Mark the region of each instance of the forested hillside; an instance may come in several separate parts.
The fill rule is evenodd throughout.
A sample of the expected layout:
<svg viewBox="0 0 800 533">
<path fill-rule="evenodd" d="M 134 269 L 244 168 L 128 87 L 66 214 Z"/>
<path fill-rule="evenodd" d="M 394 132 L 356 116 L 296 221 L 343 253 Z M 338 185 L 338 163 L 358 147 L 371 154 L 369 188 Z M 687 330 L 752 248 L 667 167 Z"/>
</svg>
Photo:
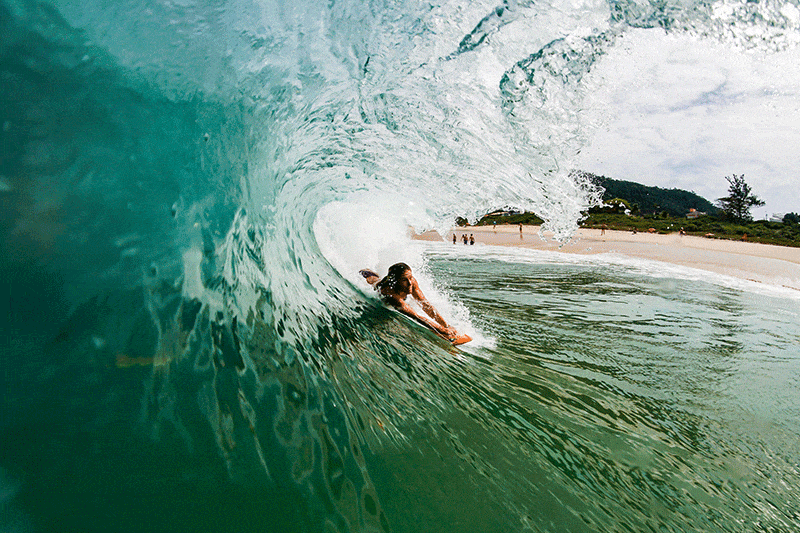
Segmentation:
<svg viewBox="0 0 800 533">
<path fill-rule="evenodd" d="M 710 214 L 714 213 L 718 210 L 710 201 L 692 192 L 679 189 L 667 189 L 651 186 L 647 186 L 628 181 L 614 179 L 590 174 L 595 182 L 606 190 L 602 199 L 606 202 L 615 198 L 621 198 L 630 203 L 633 210 L 637 207 L 640 214 L 647 214 L 667 212 L 669 215 L 678 217 L 684 216 L 692 209 Z"/>
</svg>

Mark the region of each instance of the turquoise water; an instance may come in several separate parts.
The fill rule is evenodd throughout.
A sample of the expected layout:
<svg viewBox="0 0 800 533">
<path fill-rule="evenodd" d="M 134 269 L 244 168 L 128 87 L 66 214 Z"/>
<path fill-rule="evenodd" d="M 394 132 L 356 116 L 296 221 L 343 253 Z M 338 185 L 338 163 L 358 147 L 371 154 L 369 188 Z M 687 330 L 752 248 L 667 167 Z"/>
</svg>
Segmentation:
<svg viewBox="0 0 800 533">
<path fill-rule="evenodd" d="M 0 0 L 0 301 L 10 302 L 0 328 L 0 525 L 3 531 L 789 531 L 798 531 L 797 294 L 652 263 L 559 256 L 518 250 L 414 244 L 407 228 L 449 228 L 457 216 L 475 217 L 507 204 L 536 212 L 559 239 L 569 239 L 584 209 L 597 204 L 603 192 L 569 169 L 610 109 L 593 69 L 631 28 L 740 47 L 764 61 L 793 42 L 793 11 L 767 1 L 738 3 L 605 1 L 574 4 L 449 2 L 103 1 L 87 2 Z M 385 270 L 395 261 L 409 262 L 431 303 L 476 340 L 459 351 L 382 306 L 356 273 L 362 267 Z"/>
<path fill-rule="evenodd" d="M 800 362 L 796 348 L 800 336 L 798 299 L 731 288 L 725 280 L 658 278 L 601 264 L 562 263 L 536 254 L 485 249 L 472 254 L 438 248 L 430 254 L 430 268 L 471 313 L 475 327 L 494 336 L 487 346 L 467 348 L 447 365 L 446 378 L 436 386 L 437 393 L 453 394 L 436 439 L 409 443 L 394 453 L 407 461 L 438 454 L 426 476 L 409 475 L 434 514 L 458 531 L 495 531 L 509 526 L 542 531 L 791 531 L 800 526 L 796 497 L 800 484 L 796 443 L 800 423 L 795 380 Z M 438 530 L 429 524 L 414 522 L 400 530 Z M 441 440 L 450 443 L 450 453 L 438 458 Z M 436 480 L 434 489 L 422 480 Z M 392 466 L 409 467 L 398 459 Z"/>
</svg>

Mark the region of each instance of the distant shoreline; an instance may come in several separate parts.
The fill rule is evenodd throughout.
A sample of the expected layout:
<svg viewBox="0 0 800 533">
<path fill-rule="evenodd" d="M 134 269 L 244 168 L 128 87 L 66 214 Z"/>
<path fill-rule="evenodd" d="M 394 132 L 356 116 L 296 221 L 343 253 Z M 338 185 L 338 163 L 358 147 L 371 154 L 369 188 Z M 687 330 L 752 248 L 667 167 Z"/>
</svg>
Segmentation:
<svg viewBox="0 0 800 533">
<path fill-rule="evenodd" d="M 444 240 L 437 232 L 427 232 L 413 237 L 418 240 L 451 241 L 454 231 L 458 238 L 456 246 L 464 246 L 460 240 L 462 234 L 474 234 L 477 244 L 511 246 L 575 254 L 588 255 L 609 253 L 685 266 L 800 291 L 800 248 L 690 236 L 682 236 L 677 233 L 663 234 L 606 230 L 604 234 L 600 229 L 579 228 L 570 242 L 563 245 L 552 240 L 552 235 L 545 234 L 546 241 L 539 237 L 540 226 L 524 226 L 521 235 L 518 225 L 498 225 L 497 227 L 483 226 L 471 226 L 452 228 Z"/>
</svg>

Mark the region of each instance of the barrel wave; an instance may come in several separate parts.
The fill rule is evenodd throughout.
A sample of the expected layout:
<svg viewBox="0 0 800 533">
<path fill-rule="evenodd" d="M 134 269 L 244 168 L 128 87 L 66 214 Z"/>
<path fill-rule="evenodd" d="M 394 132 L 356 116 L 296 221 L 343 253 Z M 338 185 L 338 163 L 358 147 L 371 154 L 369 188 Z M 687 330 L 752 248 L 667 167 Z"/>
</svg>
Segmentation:
<svg viewBox="0 0 800 533">
<path fill-rule="evenodd" d="M 7 531 L 532 531 L 738 530 L 744 522 L 765 531 L 790 531 L 800 519 L 780 486 L 747 492 L 771 473 L 798 489 L 797 458 L 776 450 L 796 431 L 800 417 L 782 393 L 773 402 L 788 418 L 762 440 L 751 434 L 740 447 L 726 441 L 740 430 L 717 427 L 736 415 L 734 405 L 716 420 L 686 397 L 679 420 L 670 418 L 668 393 L 630 385 L 596 359 L 557 370 L 559 357 L 536 356 L 524 372 L 505 366 L 500 353 L 527 354 L 523 341 L 502 353 L 500 334 L 479 317 L 508 311 L 469 294 L 468 278 L 490 290 L 494 280 L 539 286 L 521 273 L 513 280 L 497 266 L 515 262 L 494 257 L 453 258 L 409 240 L 409 228 L 446 230 L 459 215 L 472 219 L 506 204 L 536 212 L 558 239 L 569 239 L 585 209 L 598 203 L 603 193 L 573 170 L 573 161 L 606 115 L 592 95 L 591 70 L 628 30 L 649 29 L 725 41 L 764 55 L 797 44 L 798 8 L 787 2 L 445 2 L 95 1 L 79 3 L 3 0 L 0 4 L 0 230 L 1 287 L 9 306 L 0 376 L 0 525 Z M 431 300 L 476 336 L 476 346 L 462 353 L 383 307 L 357 277 L 359 267 L 382 269 L 401 259 L 411 263 Z M 575 307 L 548 318 L 547 339 L 571 339 L 581 327 L 565 317 L 586 311 L 584 286 L 623 284 L 589 266 L 561 270 Z M 725 294 L 705 308 L 726 350 L 737 341 L 723 324 L 743 296 Z M 764 340 L 764 367 L 780 375 L 798 363 L 768 350 L 794 342 L 788 332 L 778 344 Z M 672 289 L 657 285 L 629 297 L 653 298 Z M 635 455 L 642 442 L 652 446 L 653 456 Z M 561 353 L 539 337 L 542 354 Z M 522 322 L 502 335 L 535 327 Z"/>
</svg>

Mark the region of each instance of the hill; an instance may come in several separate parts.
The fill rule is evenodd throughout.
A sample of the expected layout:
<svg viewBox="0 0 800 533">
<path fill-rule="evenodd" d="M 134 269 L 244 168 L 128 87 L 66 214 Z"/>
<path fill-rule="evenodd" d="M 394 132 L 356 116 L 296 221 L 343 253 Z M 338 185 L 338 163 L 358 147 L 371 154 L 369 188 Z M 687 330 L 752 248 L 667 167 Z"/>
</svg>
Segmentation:
<svg viewBox="0 0 800 533">
<path fill-rule="evenodd" d="M 653 214 L 665 212 L 674 217 L 683 217 L 692 209 L 710 214 L 716 213 L 717 209 L 710 201 L 692 192 L 679 189 L 666 189 L 658 187 L 642 185 L 634 182 L 620 180 L 588 174 L 596 184 L 606 189 L 602 199 L 607 202 L 615 198 L 620 198 L 625 200 L 630 204 L 633 211 L 643 214 Z"/>
<path fill-rule="evenodd" d="M 580 172 L 604 189 L 603 201 L 607 203 L 615 199 L 623 199 L 623 205 L 629 206 L 632 214 L 647 216 L 655 215 L 661 217 L 665 215 L 672 217 L 685 217 L 692 209 L 705 214 L 717 214 L 718 210 L 711 202 L 692 192 L 675 188 L 669 189 L 652 186 Z M 476 225 L 484 225 L 497 223 L 506 224 L 530 224 L 537 225 L 543 222 L 541 218 L 530 212 L 518 212 L 514 207 L 505 207 L 483 216 Z M 622 212 L 619 208 L 602 207 L 589 209 L 589 214 Z M 456 221 L 458 225 L 467 225 L 467 219 L 460 218 Z"/>
</svg>

